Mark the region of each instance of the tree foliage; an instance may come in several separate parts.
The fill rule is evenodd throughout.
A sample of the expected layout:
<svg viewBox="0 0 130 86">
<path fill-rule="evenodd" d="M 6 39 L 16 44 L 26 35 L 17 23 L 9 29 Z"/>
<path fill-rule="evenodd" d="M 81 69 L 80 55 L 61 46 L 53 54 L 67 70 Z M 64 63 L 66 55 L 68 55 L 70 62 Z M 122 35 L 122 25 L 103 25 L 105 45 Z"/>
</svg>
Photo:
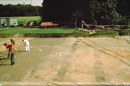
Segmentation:
<svg viewBox="0 0 130 86">
<path fill-rule="evenodd" d="M 129 13 L 125 14 L 127 15 L 122 15 L 120 10 L 118 11 L 117 12 L 118 7 L 117 6 L 119 5 L 119 1 L 117 0 L 108 0 L 104 1 L 100 2 L 102 1 L 99 2 L 99 0 L 91 0 L 90 6 L 92 15 L 93 15 L 92 18 L 93 20 L 97 21 L 98 24 L 127 24 L 129 17 L 128 19 L 125 17 L 129 15 Z M 127 6 L 123 4 L 122 4 L 122 6 Z M 128 9 L 127 12 L 129 12 Z"/>
<path fill-rule="evenodd" d="M 75 22 L 75 18 L 78 22 L 77 21 L 78 25 L 81 21 L 81 20 L 87 18 L 85 17 L 90 15 L 89 13 L 89 9 L 87 9 L 89 6 L 89 1 L 87 0 L 82 0 L 82 2 L 79 0 L 44 0 L 42 11 L 43 22 L 44 21 L 52 21 L 63 22 L 67 22 L 65 21 L 69 22 L 72 21 L 70 22 Z M 87 15 L 83 15 L 85 14 L 87 13 Z M 89 18 L 88 21 L 90 20 Z M 87 3 L 84 3 L 85 2 Z"/>
<path fill-rule="evenodd" d="M 41 16 L 43 21 L 49 21 L 66 22 L 73 22 L 73 23 L 77 22 L 78 27 L 83 19 L 86 23 L 95 24 L 107 24 L 105 25 L 112 24 L 127 24 L 130 18 L 130 7 L 129 9 L 130 4 L 130 0 L 63 0 L 44 0 Z M 124 9 L 125 7 L 125 11 Z"/>
<path fill-rule="evenodd" d="M 36 6 L 26 5 L 16 4 L 18 5 L 10 5 L 12 4 L 4 5 L 0 4 L 0 16 L 2 17 L 6 17 L 19 16 L 39 16 L 39 15 L 41 8 L 40 6 Z"/>
</svg>

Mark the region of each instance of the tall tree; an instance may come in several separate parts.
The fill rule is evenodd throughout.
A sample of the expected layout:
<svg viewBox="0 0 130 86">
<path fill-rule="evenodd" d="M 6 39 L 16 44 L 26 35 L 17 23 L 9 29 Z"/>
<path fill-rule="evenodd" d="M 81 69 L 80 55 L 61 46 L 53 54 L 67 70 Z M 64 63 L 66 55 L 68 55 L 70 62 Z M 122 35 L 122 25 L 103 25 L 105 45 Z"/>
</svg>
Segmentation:
<svg viewBox="0 0 130 86">
<path fill-rule="evenodd" d="M 83 20 L 87 23 L 96 24 L 126 24 L 129 18 L 129 3 L 128 5 L 129 0 L 97 0 L 63 0 L 44 0 L 42 11 L 42 15 L 41 13 L 42 19 L 44 21 L 48 21 L 67 22 L 65 21 L 69 22 L 71 20 L 77 27 L 77 25 L 79 26 L 81 22 L 81 20 Z M 125 7 L 127 12 L 125 14 L 124 11 L 119 9 L 123 6 Z M 123 3 L 125 4 L 120 4 Z"/>
<path fill-rule="evenodd" d="M 89 10 L 88 12 L 89 8 L 89 1 L 87 0 L 81 0 L 83 1 L 77 0 L 44 0 L 43 6 L 42 11 L 43 9 L 42 18 L 43 16 L 43 21 L 52 21 L 63 22 L 68 21 L 68 22 L 72 19 L 74 23 L 76 18 L 77 20 L 78 18 L 78 23 L 80 23 L 83 18 L 83 17 L 80 16 L 82 15 L 78 15 L 78 11 L 79 12 L 83 14 L 88 13 L 88 15 L 87 14 L 84 18 L 84 20 L 86 16 L 90 16 L 89 15 Z M 88 21 L 89 23 L 89 18 L 87 19 Z M 77 16 L 74 16 L 75 15 Z"/>
</svg>

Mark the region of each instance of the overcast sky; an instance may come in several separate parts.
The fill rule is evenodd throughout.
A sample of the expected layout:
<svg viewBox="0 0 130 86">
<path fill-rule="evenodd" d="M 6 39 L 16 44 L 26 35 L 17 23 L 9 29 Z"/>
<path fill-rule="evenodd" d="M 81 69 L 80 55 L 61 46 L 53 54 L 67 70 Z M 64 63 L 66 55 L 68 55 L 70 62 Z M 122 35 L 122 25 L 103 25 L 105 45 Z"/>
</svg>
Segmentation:
<svg viewBox="0 0 130 86">
<path fill-rule="evenodd" d="M 42 6 L 42 4 L 43 0 L 0 0 L 0 4 L 5 4 L 3 5 L 8 4 L 31 4 L 37 6 L 35 5 Z"/>
</svg>

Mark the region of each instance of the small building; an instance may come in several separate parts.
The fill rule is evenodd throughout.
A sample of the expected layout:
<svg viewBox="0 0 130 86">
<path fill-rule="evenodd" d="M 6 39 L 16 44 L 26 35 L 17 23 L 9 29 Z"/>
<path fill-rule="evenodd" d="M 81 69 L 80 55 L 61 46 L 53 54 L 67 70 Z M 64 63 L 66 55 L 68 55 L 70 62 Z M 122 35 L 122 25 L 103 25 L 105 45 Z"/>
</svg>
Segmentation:
<svg viewBox="0 0 130 86">
<path fill-rule="evenodd" d="M 17 26 L 18 24 L 18 20 L 17 19 L 9 18 L 0 18 L 0 25 L 1 27 L 5 27 L 9 26 L 7 27 L 13 26 Z"/>
</svg>

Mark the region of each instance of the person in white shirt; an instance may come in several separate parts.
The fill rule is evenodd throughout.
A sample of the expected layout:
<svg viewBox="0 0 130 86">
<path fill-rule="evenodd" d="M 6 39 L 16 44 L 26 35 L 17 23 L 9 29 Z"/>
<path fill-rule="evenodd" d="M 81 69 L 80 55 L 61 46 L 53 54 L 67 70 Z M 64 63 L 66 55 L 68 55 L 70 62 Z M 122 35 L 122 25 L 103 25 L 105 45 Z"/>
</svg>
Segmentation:
<svg viewBox="0 0 130 86">
<path fill-rule="evenodd" d="M 30 51 L 29 45 L 29 41 L 26 39 L 21 41 L 25 42 L 24 43 L 24 44 L 26 51 Z"/>
</svg>

